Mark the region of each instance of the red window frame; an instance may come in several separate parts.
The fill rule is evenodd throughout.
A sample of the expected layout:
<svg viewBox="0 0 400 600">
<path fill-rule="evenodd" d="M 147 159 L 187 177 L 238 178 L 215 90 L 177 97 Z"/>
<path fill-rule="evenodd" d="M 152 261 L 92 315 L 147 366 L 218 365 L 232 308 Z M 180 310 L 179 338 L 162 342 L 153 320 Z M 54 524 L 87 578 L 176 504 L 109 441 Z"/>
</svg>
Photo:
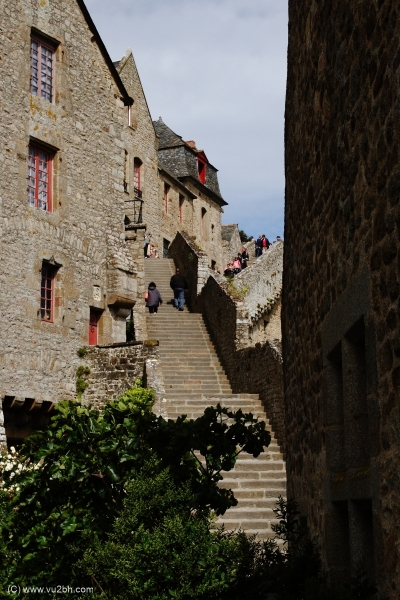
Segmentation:
<svg viewBox="0 0 400 600">
<path fill-rule="evenodd" d="M 32 36 L 30 48 L 30 90 L 33 95 L 40 97 L 48 102 L 53 103 L 54 99 L 54 67 L 55 47 L 49 43 L 43 40 L 38 37 Z"/>
<path fill-rule="evenodd" d="M 164 183 L 164 205 L 165 213 L 168 214 L 168 204 L 170 187 L 172 186 L 168 185 L 170 184 Z"/>
<path fill-rule="evenodd" d="M 183 212 L 184 196 L 180 194 L 179 197 L 179 222 L 182 223 L 183 223 Z"/>
<path fill-rule="evenodd" d="M 205 160 L 198 156 L 197 158 L 198 164 L 198 173 L 199 179 L 201 183 L 205 184 L 206 176 L 206 162 Z"/>
<path fill-rule="evenodd" d="M 42 321 L 50 322 L 54 321 L 55 280 L 57 268 L 47 263 L 43 263 L 41 273 L 41 300 L 40 304 L 41 318 Z"/>
<path fill-rule="evenodd" d="M 34 144 L 30 144 L 28 154 L 28 204 L 32 207 L 51 212 L 53 203 L 52 192 L 53 166 L 54 153 L 44 149 L 39 146 Z"/>
</svg>

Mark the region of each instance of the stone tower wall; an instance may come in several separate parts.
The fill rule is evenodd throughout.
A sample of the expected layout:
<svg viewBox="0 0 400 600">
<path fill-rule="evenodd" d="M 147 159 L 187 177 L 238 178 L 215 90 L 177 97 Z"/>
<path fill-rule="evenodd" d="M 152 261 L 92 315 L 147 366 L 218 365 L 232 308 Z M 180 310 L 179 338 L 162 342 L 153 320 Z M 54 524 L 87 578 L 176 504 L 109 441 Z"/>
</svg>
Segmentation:
<svg viewBox="0 0 400 600">
<path fill-rule="evenodd" d="M 394 600 L 400 593 L 399 519 L 400 499 L 398 480 L 400 415 L 400 319 L 399 308 L 400 278 L 400 201 L 399 126 L 400 6 L 390 0 L 290 1 L 285 143 L 286 147 L 286 197 L 283 296 L 283 349 L 285 382 L 288 494 L 298 499 L 302 512 L 307 515 L 312 536 L 317 535 L 322 545 L 324 562 L 333 576 L 346 578 L 359 560 L 364 559 L 370 576 L 378 582 L 380 590 Z"/>
</svg>

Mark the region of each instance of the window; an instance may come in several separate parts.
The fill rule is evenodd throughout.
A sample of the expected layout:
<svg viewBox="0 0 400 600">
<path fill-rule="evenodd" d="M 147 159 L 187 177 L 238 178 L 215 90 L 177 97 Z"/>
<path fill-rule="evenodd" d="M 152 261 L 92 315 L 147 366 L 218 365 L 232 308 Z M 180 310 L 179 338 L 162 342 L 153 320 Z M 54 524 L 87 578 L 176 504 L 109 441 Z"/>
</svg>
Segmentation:
<svg viewBox="0 0 400 600">
<path fill-rule="evenodd" d="M 205 160 L 201 157 L 199 155 L 197 159 L 198 161 L 198 171 L 199 179 L 201 183 L 205 184 L 206 176 L 206 164 Z"/>
<path fill-rule="evenodd" d="M 43 263 L 41 274 L 41 303 L 40 308 L 42 321 L 53 322 L 54 312 L 54 284 L 56 272 L 57 271 L 56 267 L 48 263 Z"/>
<path fill-rule="evenodd" d="M 142 183 L 142 163 L 139 158 L 135 158 L 134 161 L 134 191 L 135 197 L 139 198 L 140 200 L 142 197 L 142 189 L 141 191 Z"/>
<path fill-rule="evenodd" d="M 205 237 L 206 229 L 205 227 L 206 215 L 207 212 L 205 208 L 202 208 L 201 211 L 201 233 L 202 237 Z"/>
<path fill-rule="evenodd" d="M 30 89 L 32 94 L 53 103 L 54 91 L 54 47 L 47 43 L 39 39 L 31 38 L 30 63 L 31 68 L 30 85 Z"/>
<path fill-rule="evenodd" d="M 184 200 L 184 196 L 180 194 L 179 197 L 179 222 L 182 223 L 183 223 L 183 210 Z"/>
<path fill-rule="evenodd" d="M 169 197 L 170 185 L 169 185 L 166 183 L 164 183 L 164 205 L 165 213 L 168 214 L 168 205 Z"/>
<path fill-rule="evenodd" d="M 129 162 L 128 157 L 128 153 L 125 149 L 124 156 L 124 178 L 123 185 L 125 194 L 126 193 L 128 193 L 128 186 L 129 172 L 128 168 Z"/>
<path fill-rule="evenodd" d="M 29 145 L 28 162 L 28 204 L 32 207 L 38 208 L 46 211 L 51 212 L 52 208 L 52 168 L 54 155 L 50 152 L 32 144 Z"/>
</svg>

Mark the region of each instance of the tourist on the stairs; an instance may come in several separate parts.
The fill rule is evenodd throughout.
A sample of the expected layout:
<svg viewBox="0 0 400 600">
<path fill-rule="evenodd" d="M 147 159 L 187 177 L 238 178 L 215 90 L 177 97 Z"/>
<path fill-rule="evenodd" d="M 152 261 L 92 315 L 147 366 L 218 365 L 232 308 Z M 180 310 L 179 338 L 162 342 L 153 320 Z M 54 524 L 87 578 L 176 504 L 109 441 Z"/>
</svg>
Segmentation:
<svg viewBox="0 0 400 600">
<path fill-rule="evenodd" d="M 262 254 L 263 242 L 262 235 L 261 233 L 255 243 L 256 247 L 256 251 L 255 256 L 257 258 L 261 256 Z"/>
<path fill-rule="evenodd" d="M 184 294 L 188 289 L 188 285 L 186 280 L 184 276 L 180 272 L 179 268 L 176 268 L 175 273 L 171 278 L 170 282 L 170 286 L 174 293 L 174 306 L 180 310 L 178 311 L 184 311 Z"/>
<path fill-rule="evenodd" d="M 150 282 L 149 287 L 148 285 L 148 290 L 145 296 L 146 301 L 146 305 L 149 309 L 149 314 L 154 314 L 158 312 L 158 308 L 163 302 L 159 291 L 156 286 L 155 282 Z"/>
<path fill-rule="evenodd" d="M 242 269 L 246 268 L 248 266 L 247 263 L 249 259 L 249 256 L 246 247 L 242 247 L 241 257 L 242 261 Z"/>
</svg>

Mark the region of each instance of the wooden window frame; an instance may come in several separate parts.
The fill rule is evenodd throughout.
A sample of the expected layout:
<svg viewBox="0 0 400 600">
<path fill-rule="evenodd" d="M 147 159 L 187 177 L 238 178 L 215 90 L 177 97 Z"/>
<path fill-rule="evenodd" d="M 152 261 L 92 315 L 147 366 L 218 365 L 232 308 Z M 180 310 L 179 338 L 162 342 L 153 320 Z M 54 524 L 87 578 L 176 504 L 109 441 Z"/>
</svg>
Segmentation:
<svg viewBox="0 0 400 600">
<path fill-rule="evenodd" d="M 29 206 L 48 212 L 53 212 L 53 164 L 55 153 L 48 149 L 32 142 L 29 144 L 28 153 L 28 202 Z M 43 207 L 43 198 L 40 198 L 40 185 L 41 181 L 40 177 L 40 173 L 46 173 L 48 179 L 44 182 L 47 184 L 46 198 L 45 202 L 47 206 Z M 46 156 L 47 171 L 41 170 L 41 154 Z M 32 150 L 36 153 L 33 156 Z M 33 174 L 31 171 L 33 168 Z"/>
<path fill-rule="evenodd" d="M 56 46 L 50 42 L 42 38 L 38 35 L 32 35 L 30 45 L 30 93 L 54 105 L 55 95 L 55 58 Z M 50 93 L 42 90 L 42 83 L 43 67 L 42 63 L 43 57 L 42 48 L 43 48 L 51 52 L 51 74 Z M 37 63 L 37 87 L 33 85 L 33 74 L 34 66 L 32 62 L 34 59 L 32 55 L 33 53 L 33 45 L 35 42 L 38 46 L 37 51 L 38 52 Z"/>
<path fill-rule="evenodd" d="M 45 322 L 54 323 L 55 292 L 55 280 L 57 272 L 57 267 L 47 262 L 43 262 L 41 272 L 41 283 L 40 310 L 41 320 Z"/>
</svg>

